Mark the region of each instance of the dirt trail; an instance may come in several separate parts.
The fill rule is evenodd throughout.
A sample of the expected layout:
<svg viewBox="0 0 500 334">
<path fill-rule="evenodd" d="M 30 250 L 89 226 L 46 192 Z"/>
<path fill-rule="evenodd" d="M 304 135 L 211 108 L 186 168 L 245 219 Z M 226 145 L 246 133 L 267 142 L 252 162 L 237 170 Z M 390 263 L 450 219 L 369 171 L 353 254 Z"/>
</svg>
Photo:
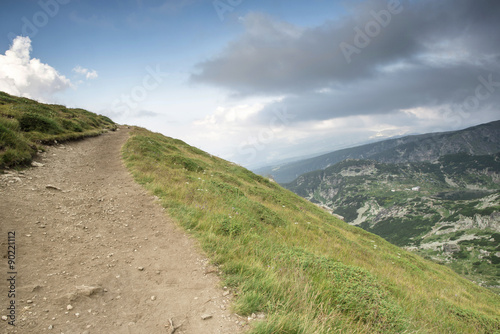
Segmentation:
<svg viewBox="0 0 500 334">
<path fill-rule="evenodd" d="M 78 142 L 51 147 L 36 160 L 45 165 L 0 176 L 0 244 L 2 255 L 0 268 L 0 316 L 7 316 L 10 301 L 15 301 L 15 328 L 8 324 L 9 320 L 0 320 L 0 333 L 127 333 L 172 333 L 169 318 L 177 328 L 174 333 L 239 333 L 245 320 L 229 312 L 230 292 L 220 288 L 218 278 L 195 242 L 168 218 L 159 204 L 134 181 L 123 165 L 120 156 L 120 148 L 128 137 L 128 129 L 123 128 L 115 132 Z M 15 232 L 15 270 L 8 269 L 8 232 Z M 15 271 L 15 297 L 9 297 L 8 271 Z M 212 316 L 203 320 L 203 315 Z"/>
</svg>

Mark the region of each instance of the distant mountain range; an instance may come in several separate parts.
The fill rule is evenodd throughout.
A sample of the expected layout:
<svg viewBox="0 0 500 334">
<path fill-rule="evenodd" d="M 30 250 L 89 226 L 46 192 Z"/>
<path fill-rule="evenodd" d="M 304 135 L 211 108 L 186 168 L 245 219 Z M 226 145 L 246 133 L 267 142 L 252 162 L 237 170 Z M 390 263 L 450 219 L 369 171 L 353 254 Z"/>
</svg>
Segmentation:
<svg viewBox="0 0 500 334">
<path fill-rule="evenodd" d="M 317 204 L 352 225 L 356 225 L 401 247 L 405 247 L 446 265 L 470 279 L 500 292 L 500 120 L 458 131 L 411 136 L 345 149 L 309 159 L 276 167 L 268 173 L 285 187 L 299 195 Z"/>
<path fill-rule="evenodd" d="M 368 159 L 386 163 L 398 163 L 431 161 L 436 161 L 443 155 L 459 153 L 466 153 L 472 155 L 487 155 L 500 152 L 500 120 L 457 131 L 408 136 L 336 151 L 312 158 L 276 166 L 270 166 L 257 169 L 255 172 L 261 175 L 270 176 L 279 183 L 288 183 L 305 173 L 326 168 L 346 159 Z"/>
</svg>

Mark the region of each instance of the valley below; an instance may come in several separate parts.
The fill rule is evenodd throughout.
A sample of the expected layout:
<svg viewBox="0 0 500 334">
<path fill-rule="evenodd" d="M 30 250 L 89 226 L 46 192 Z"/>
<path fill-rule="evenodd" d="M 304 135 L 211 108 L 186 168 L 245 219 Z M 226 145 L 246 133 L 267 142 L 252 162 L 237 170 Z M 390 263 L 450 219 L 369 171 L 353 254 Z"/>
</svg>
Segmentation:
<svg viewBox="0 0 500 334">
<path fill-rule="evenodd" d="M 463 153 L 442 156 L 437 162 L 385 163 L 369 160 L 346 160 L 323 170 L 304 174 L 291 183 L 284 185 L 289 189 L 330 211 L 350 224 L 355 225 L 380 236 L 394 244 L 403 247 L 424 257 L 445 265 L 478 284 L 500 293 L 500 154 L 490 155 L 474 156 Z"/>
</svg>

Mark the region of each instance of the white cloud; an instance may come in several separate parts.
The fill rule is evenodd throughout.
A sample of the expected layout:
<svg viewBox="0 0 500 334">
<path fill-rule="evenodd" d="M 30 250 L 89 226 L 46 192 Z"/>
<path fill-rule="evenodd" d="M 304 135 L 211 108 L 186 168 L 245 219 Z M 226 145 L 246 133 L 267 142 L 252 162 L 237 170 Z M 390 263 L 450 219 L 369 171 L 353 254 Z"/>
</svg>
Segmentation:
<svg viewBox="0 0 500 334">
<path fill-rule="evenodd" d="M 79 65 L 74 68 L 73 67 L 73 71 L 86 77 L 86 79 L 95 79 L 99 76 L 98 75 L 97 71 L 84 68 Z"/>
<path fill-rule="evenodd" d="M 264 108 L 264 103 L 256 103 L 254 104 L 242 104 L 234 106 L 228 107 L 224 107 L 220 106 L 216 109 L 214 113 L 205 117 L 204 119 L 195 121 L 194 124 L 200 126 L 205 126 L 209 127 L 214 125 L 223 126 L 230 128 L 234 128 L 236 126 L 245 126 L 244 123 L 251 116 L 256 114 Z"/>
<path fill-rule="evenodd" d="M 43 101 L 47 101 L 50 95 L 68 88 L 72 86 L 71 81 L 63 75 L 59 74 L 56 69 L 47 64 L 42 63 L 39 59 L 29 57 L 32 49 L 30 38 L 18 36 L 14 40 L 12 46 L 5 52 L 5 56 L 0 54 L 0 90 L 14 95 L 37 99 Z"/>
</svg>

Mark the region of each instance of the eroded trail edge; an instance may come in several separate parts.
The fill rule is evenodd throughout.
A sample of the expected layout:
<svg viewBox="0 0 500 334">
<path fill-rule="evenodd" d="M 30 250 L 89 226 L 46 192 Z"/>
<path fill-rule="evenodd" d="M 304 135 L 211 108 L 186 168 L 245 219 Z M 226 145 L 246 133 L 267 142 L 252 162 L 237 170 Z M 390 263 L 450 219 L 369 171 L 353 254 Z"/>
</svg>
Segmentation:
<svg viewBox="0 0 500 334">
<path fill-rule="evenodd" d="M 241 330 L 241 319 L 230 312 L 231 293 L 219 287 L 219 281 L 197 244 L 168 218 L 161 207 L 140 185 L 136 184 L 122 163 L 119 150 L 129 136 L 127 127 L 120 130 L 78 142 L 55 146 L 40 154 L 37 162 L 43 165 L 20 172 L 10 171 L 0 177 L 0 243 L 3 256 L 0 265 L 0 278 L 4 283 L 15 273 L 15 296 L 9 297 L 10 285 L 0 284 L 0 314 L 8 319 L 0 321 L 0 333 L 171 333 L 174 325 L 176 333 L 236 333 Z M 15 261 L 13 270 L 8 266 L 9 232 L 15 232 Z M 9 325 L 9 304 L 15 302 L 15 326 Z"/>
</svg>

